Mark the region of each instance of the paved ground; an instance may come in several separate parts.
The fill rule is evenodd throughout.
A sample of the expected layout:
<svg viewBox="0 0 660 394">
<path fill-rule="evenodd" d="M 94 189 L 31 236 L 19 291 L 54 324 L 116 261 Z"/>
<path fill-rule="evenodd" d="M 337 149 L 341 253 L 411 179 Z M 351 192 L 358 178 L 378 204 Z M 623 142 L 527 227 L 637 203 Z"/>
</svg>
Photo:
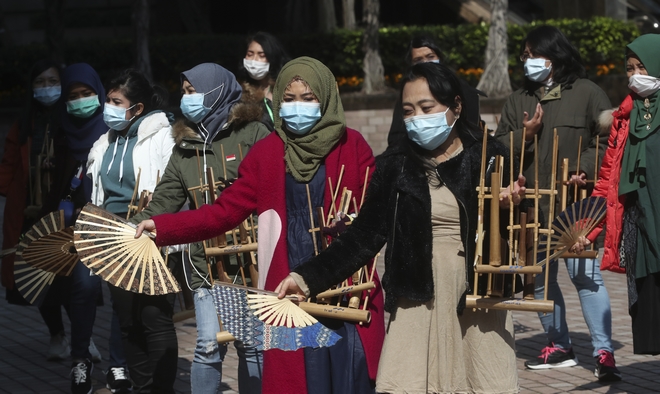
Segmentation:
<svg viewBox="0 0 660 394">
<path fill-rule="evenodd" d="M 576 292 L 570 283 L 565 270 L 560 270 L 560 282 L 563 286 L 568 312 L 568 323 L 571 330 L 575 353 L 581 362 L 578 366 L 559 370 L 533 371 L 524 370 L 524 361 L 535 357 L 546 343 L 536 313 L 520 312 L 514 314 L 521 393 L 660 393 L 660 357 L 638 356 L 632 353 L 632 340 L 630 330 L 630 319 L 627 313 L 626 286 L 623 276 L 606 272 L 604 276 L 611 297 L 613 313 L 613 331 L 616 361 L 624 377 L 622 382 L 606 385 L 599 383 L 593 376 L 594 362 L 588 330 L 582 315 Z M 69 385 L 68 377 L 70 361 L 50 362 L 44 360 L 49 338 L 36 308 L 8 305 L 2 301 L 0 305 L 0 392 L 16 394 L 23 393 L 67 393 Z M 177 393 L 189 393 L 189 372 L 195 340 L 195 330 L 194 320 L 189 320 L 177 324 L 179 343 L 179 367 L 176 385 Z M 94 335 L 94 339 L 106 360 L 108 355 L 108 345 L 110 306 L 106 304 L 98 312 Z M 224 393 L 237 393 L 237 360 L 234 348 L 230 347 L 224 366 Z M 107 360 L 95 365 L 93 376 L 96 393 L 106 393 L 104 371 L 107 366 Z M 0 295 L 4 300 L 4 290 Z M 106 291 L 106 300 L 110 299 Z"/>
</svg>

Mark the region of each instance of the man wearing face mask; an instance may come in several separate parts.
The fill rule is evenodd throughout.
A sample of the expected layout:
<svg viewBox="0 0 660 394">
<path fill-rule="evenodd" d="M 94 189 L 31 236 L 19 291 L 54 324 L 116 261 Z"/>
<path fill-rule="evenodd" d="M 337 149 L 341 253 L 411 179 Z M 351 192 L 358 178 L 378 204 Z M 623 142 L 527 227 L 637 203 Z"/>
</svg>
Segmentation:
<svg viewBox="0 0 660 394">
<path fill-rule="evenodd" d="M 593 195 L 606 198 L 607 202 L 605 245 L 602 260 L 602 268 L 616 272 L 625 272 L 628 280 L 629 313 L 632 319 L 633 349 L 635 354 L 649 354 L 656 355 L 660 353 L 660 339 L 657 334 L 658 320 L 660 316 L 660 262 L 656 252 L 658 248 L 658 193 L 660 163 L 657 154 L 660 144 L 660 107 L 658 100 L 660 85 L 660 64 L 656 51 L 660 44 L 660 34 L 648 34 L 639 37 L 627 46 L 626 67 L 631 92 L 611 115 L 611 128 L 608 147 Z M 597 228 L 588 237 L 587 245 L 595 240 L 603 228 Z"/>
<path fill-rule="evenodd" d="M 256 142 L 270 134 L 265 125 L 260 122 L 262 113 L 258 102 L 243 100 L 241 88 L 233 74 L 217 64 L 203 63 L 181 74 L 182 94 L 180 108 L 186 119 L 176 122 L 172 127 L 176 145 L 160 182 L 155 188 L 153 198 L 145 210 L 130 219 L 137 223 L 158 214 L 178 212 L 188 201 L 191 209 L 195 209 L 195 202 L 201 205 L 209 203 L 209 196 L 199 190 L 201 176 L 203 183 L 217 182 L 221 178 L 232 180 L 238 178 L 238 168 L 242 158 Z M 193 393 L 212 394 L 220 392 L 222 375 L 222 362 L 228 347 L 217 343 L 216 335 L 220 330 L 217 313 L 211 295 L 211 277 L 216 280 L 220 277 L 217 272 L 209 272 L 202 243 L 198 242 L 188 244 L 187 256 L 190 260 L 190 275 L 183 286 L 189 286 L 193 292 L 197 327 L 197 342 L 191 369 L 191 388 Z M 261 388 L 261 355 L 255 349 L 246 347 L 236 341 L 235 346 L 239 356 L 239 390 L 244 393 L 259 393 Z M 212 168 L 215 179 L 206 179 L 206 168 Z"/>
<path fill-rule="evenodd" d="M 579 52 L 556 27 L 542 26 L 529 32 L 523 41 L 520 50 L 526 78 L 524 86 L 509 97 L 503 108 L 500 122 L 495 137 L 508 146 L 511 131 L 514 137 L 513 150 L 519 157 L 524 140 L 525 156 L 522 171 L 529 187 L 536 183 L 534 162 L 538 158 L 538 187 L 545 190 L 551 186 L 554 129 L 558 136 L 558 161 L 556 171 L 561 174 L 561 159 L 568 158 L 572 174 L 569 183 L 575 187 L 586 187 L 585 179 L 595 179 L 594 164 L 600 164 L 607 145 L 608 125 L 599 124 L 599 115 L 612 107 L 603 90 L 587 79 Z M 591 335 L 596 368 L 594 374 L 600 380 L 620 380 L 620 374 L 615 365 L 611 337 L 611 312 L 608 292 L 603 283 L 598 259 L 566 258 L 565 263 L 571 280 L 579 294 L 583 313 Z M 528 369 L 543 369 L 575 366 L 578 360 L 573 351 L 565 315 L 565 306 L 557 280 L 559 261 L 549 263 L 548 298 L 554 301 L 554 313 L 538 314 L 549 341 L 538 358 L 524 363 Z M 535 298 L 544 298 L 544 275 L 536 275 Z M 549 198 L 540 200 L 539 208 L 544 220 L 554 220 L 549 215 Z M 560 212 L 559 199 L 556 199 L 555 214 Z M 538 151 L 534 150 L 534 137 L 538 138 Z M 579 156 L 580 168 L 576 170 Z"/>
<path fill-rule="evenodd" d="M 429 36 L 416 36 L 411 40 L 406 54 L 405 61 L 408 66 L 426 62 L 440 63 L 444 63 L 444 56 L 439 46 Z M 465 96 L 466 104 L 466 109 L 463 115 L 467 120 L 483 129 L 483 125 L 480 115 L 480 96 L 487 97 L 483 92 L 471 86 L 464 80 L 459 78 Z M 394 108 L 392 121 L 388 137 L 388 145 L 399 144 L 406 139 L 406 128 L 403 121 L 402 103 L 398 100 Z"/>
</svg>

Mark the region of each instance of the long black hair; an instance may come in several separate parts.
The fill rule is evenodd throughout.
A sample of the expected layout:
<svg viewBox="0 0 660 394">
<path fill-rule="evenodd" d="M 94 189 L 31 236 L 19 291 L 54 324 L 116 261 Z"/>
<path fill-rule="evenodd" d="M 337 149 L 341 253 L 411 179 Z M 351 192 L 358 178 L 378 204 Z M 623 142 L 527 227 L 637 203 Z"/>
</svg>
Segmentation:
<svg viewBox="0 0 660 394">
<path fill-rule="evenodd" d="M 437 55 L 440 60 L 440 63 L 444 63 L 444 55 L 440 47 L 436 44 L 434 40 L 428 36 L 424 35 L 419 35 L 413 37 L 410 42 L 408 48 L 405 59 L 405 61 L 408 66 L 412 65 L 412 50 L 418 48 L 427 47 L 433 51 Z"/>
<path fill-rule="evenodd" d="M 573 46 L 562 32 L 555 27 L 544 25 L 536 28 L 528 33 L 521 43 L 520 51 L 521 56 L 525 50 L 525 46 L 529 46 L 532 56 L 543 56 L 551 61 L 553 72 L 552 76 L 553 82 L 564 84 L 573 82 L 579 78 L 586 78 L 586 71 L 583 65 L 579 51 Z M 525 78 L 524 89 L 531 90 L 536 90 L 540 84 Z"/>
<path fill-rule="evenodd" d="M 246 39 L 246 49 L 252 42 L 256 42 L 261 46 L 270 65 L 269 72 L 269 76 L 274 83 L 281 69 L 291 58 L 286 51 L 283 45 L 276 37 L 269 33 L 260 31 L 250 35 Z M 245 69 L 241 60 L 238 73 L 238 79 L 245 81 L 252 80 Z"/>
<path fill-rule="evenodd" d="M 152 84 L 142 73 L 134 69 L 126 69 L 110 81 L 106 88 L 106 92 L 118 91 L 128 99 L 131 105 L 141 103 L 145 106 L 141 115 L 145 115 L 154 110 L 160 109 L 166 104 L 167 98 L 167 93 L 165 89 L 157 85 Z"/>
<path fill-rule="evenodd" d="M 450 108 L 455 108 L 457 105 L 456 97 L 459 97 L 463 113 L 465 112 L 467 103 L 459 80 L 455 73 L 443 64 L 427 62 L 425 63 L 419 63 L 409 68 L 404 74 L 401 83 L 400 99 L 402 103 L 403 91 L 406 84 L 420 79 L 424 79 L 428 82 L 429 89 L 434 98 L 440 103 Z M 470 122 L 466 116 L 458 116 L 453 127 L 461 140 L 472 139 L 481 140 L 483 131 L 476 125 Z M 420 147 L 410 139 L 406 138 L 407 142 L 406 147 L 406 153 L 417 163 L 427 170 L 434 171 L 435 167 L 430 159 L 428 155 L 428 151 Z"/>
<path fill-rule="evenodd" d="M 34 133 L 33 120 L 36 111 L 46 110 L 46 107 L 35 99 L 32 84 L 38 75 L 51 68 L 56 68 L 59 77 L 61 78 L 62 70 L 61 66 L 52 59 L 41 59 L 34 64 L 31 69 L 29 75 L 26 85 L 26 99 L 19 119 L 20 135 L 19 139 L 20 144 L 24 144 Z M 55 108 L 60 102 L 61 99 L 50 107 Z M 53 117 L 52 121 L 56 121 L 57 117 Z"/>
</svg>

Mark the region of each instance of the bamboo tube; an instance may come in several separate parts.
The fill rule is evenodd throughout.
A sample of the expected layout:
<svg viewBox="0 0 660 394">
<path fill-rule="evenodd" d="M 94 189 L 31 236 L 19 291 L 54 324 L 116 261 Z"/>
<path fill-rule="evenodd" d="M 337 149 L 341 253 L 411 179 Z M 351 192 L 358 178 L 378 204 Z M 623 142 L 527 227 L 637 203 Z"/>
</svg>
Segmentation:
<svg viewBox="0 0 660 394">
<path fill-rule="evenodd" d="M 526 311 L 548 313 L 553 312 L 554 306 L 554 302 L 550 300 L 507 299 L 497 298 L 490 298 L 468 295 L 466 301 L 466 308 L 472 308 L 504 310 Z"/>
<path fill-rule="evenodd" d="M 539 265 L 529 266 L 508 265 L 494 266 L 483 264 L 475 267 L 475 272 L 482 274 L 538 274 L 542 273 L 543 267 Z"/>
<path fill-rule="evenodd" d="M 226 181 L 227 179 L 226 158 L 225 155 L 224 148 L 223 144 L 220 144 L 221 154 L 221 161 L 223 169 L 223 176 Z"/>
<path fill-rule="evenodd" d="M 567 184 L 569 177 L 569 161 L 567 157 L 562 160 L 562 165 L 561 170 L 562 168 L 561 189 L 561 201 L 560 206 L 562 211 L 565 210 L 568 204 L 568 190 L 569 186 Z"/>
<path fill-rule="evenodd" d="M 309 186 L 309 184 L 306 184 L 306 189 L 308 205 L 309 213 L 310 225 L 310 229 L 314 229 L 313 208 L 311 204 L 311 196 Z M 313 243 L 314 251 L 315 256 L 318 255 L 318 249 L 315 231 L 311 231 Z"/>
<path fill-rule="evenodd" d="M 331 178 L 328 177 L 329 187 L 332 194 L 332 200 L 330 205 L 330 209 L 328 214 L 327 221 L 325 225 L 328 226 L 332 216 L 336 211 L 336 201 L 342 180 L 345 167 L 343 164 L 341 167 L 336 189 L 333 189 Z"/>
<path fill-rule="evenodd" d="M 140 181 L 141 173 L 141 167 L 139 167 L 134 188 L 130 202 L 128 206 L 127 214 L 126 215 L 126 219 L 127 221 L 130 217 L 133 210 L 134 211 L 136 207 L 135 206 L 135 200 L 137 196 Z"/>
<path fill-rule="evenodd" d="M 346 286 L 322 292 L 317 295 L 316 298 L 331 298 L 337 296 L 343 295 L 349 293 L 360 291 L 373 289 L 375 286 L 374 282 L 370 281 L 362 284 Z"/>
<path fill-rule="evenodd" d="M 514 222 L 514 204 L 513 200 L 514 190 L 514 149 L 513 144 L 514 138 L 513 132 L 510 132 L 510 167 L 509 200 L 509 244 L 508 265 L 512 265 L 513 261 L 513 257 L 515 252 L 514 247 L 514 232 L 513 228 Z M 514 289 L 513 288 L 515 295 L 515 279 L 513 283 Z"/>
<path fill-rule="evenodd" d="M 478 191 L 478 211 L 477 234 L 476 233 L 477 241 L 475 256 L 474 266 L 476 266 L 483 263 L 483 252 L 484 232 L 483 225 L 485 201 L 485 181 L 486 161 L 487 159 L 486 154 L 487 140 L 488 134 L 486 125 L 484 125 L 484 129 L 482 141 L 481 163 L 480 168 L 480 183 Z M 477 295 L 478 287 L 478 283 L 479 275 L 475 273 L 474 277 L 473 290 L 473 294 Z"/>
<path fill-rule="evenodd" d="M 489 264 L 492 266 L 501 266 L 501 247 L 499 229 L 499 209 L 500 177 L 500 172 L 493 172 L 491 175 L 491 193 L 492 197 L 491 200 L 490 223 L 490 249 Z"/>
<path fill-rule="evenodd" d="M 368 185 L 369 173 L 370 168 L 368 165 L 366 168 L 364 184 L 363 185 L 362 193 L 359 208 L 360 206 L 360 209 L 364 202 L 366 191 Z M 357 209 L 356 212 L 357 214 Z"/>
<path fill-rule="evenodd" d="M 580 168 L 581 152 L 582 140 L 582 136 L 579 137 L 578 152 L 576 166 L 576 176 L 578 176 L 579 178 L 580 172 Z M 578 193 L 578 185 L 574 185 L 574 200 L 572 201 L 576 202 L 577 201 Z"/>
</svg>

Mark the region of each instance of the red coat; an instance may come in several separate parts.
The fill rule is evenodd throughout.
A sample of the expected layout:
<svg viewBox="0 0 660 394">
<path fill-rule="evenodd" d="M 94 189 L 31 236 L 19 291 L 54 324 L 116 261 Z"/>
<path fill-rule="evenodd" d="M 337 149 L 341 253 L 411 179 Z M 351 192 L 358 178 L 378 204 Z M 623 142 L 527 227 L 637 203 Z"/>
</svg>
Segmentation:
<svg viewBox="0 0 660 394">
<path fill-rule="evenodd" d="M 289 273 L 287 243 L 286 237 L 287 231 L 286 212 L 284 142 L 275 132 L 255 144 L 239 167 L 239 178 L 225 190 L 213 205 L 207 205 L 195 210 L 173 214 L 164 214 L 153 217 L 157 230 L 156 244 L 166 245 L 195 242 L 206 239 L 234 228 L 255 210 L 259 216 L 258 260 L 260 276 L 259 287 L 272 291 Z M 331 179 L 335 188 L 343 164 L 344 170 L 340 186 L 352 190 L 354 196 L 361 196 L 367 166 L 370 177 L 375 168 L 375 161 L 370 147 L 357 131 L 347 129 L 345 134 L 325 158 L 326 176 Z M 292 352 L 272 350 L 264 353 L 263 393 L 307 393 L 304 369 L 304 356 L 302 351 Z M 357 327 L 366 355 L 370 378 L 375 380 L 384 335 L 383 294 L 376 274 L 377 289 L 372 290 L 370 299 L 371 323 Z M 332 199 L 330 188 L 325 187 L 324 207 L 327 214 Z M 338 195 L 336 205 L 342 196 Z"/>
<path fill-rule="evenodd" d="M 605 224 L 607 230 L 605 236 L 604 251 L 601 263 L 601 270 L 608 270 L 620 273 L 626 272 L 624 268 L 619 267 L 620 258 L 619 253 L 622 232 L 625 195 L 619 196 L 618 192 L 621 173 L 621 164 L 629 132 L 630 114 L 633 107 L 633 99 L 629 94 L 621 104 L 618 110 L 614 111 L 612 124 L 606 152 L 599 173 L 599 177 L 591 196 L 607 198 L 607 211 L 605 221 L 587 236 L 593 243 Z"/>
<path fill-rule="evenodd" d="M 20 129 L 18 120 L 12 126 L 5 140 L 5 148 L 0 167 L 0 195 L 6 196 L 6 203 L 4 212 L 3 233 L 3 249 L 13 248 L 18 242 L 22 229 L 28 193 L 29 158 L 31 143 L 31 138 L 24 144 L 20 145 Z M 14 267 L 15 253 L 2 257 L 1 280 L 4 287 L 11 290 L 14 286 Z"/>
</svg>

